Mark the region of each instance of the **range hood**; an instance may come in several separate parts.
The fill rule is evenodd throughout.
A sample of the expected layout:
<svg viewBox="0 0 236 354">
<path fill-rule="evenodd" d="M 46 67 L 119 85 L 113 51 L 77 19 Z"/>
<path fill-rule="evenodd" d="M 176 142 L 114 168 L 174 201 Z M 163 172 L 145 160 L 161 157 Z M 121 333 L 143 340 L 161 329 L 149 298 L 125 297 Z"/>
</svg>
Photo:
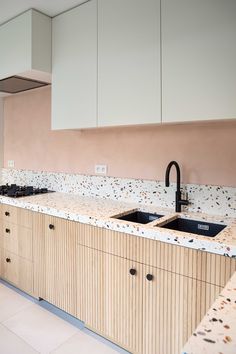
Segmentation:
<svg viewBox="0 0 236 354">
<path fill-rule="evenodd" d="M 51 53 L 51 17 L 43 14 L 33 9 L 31 9 L 0 25 L 0 85 L 0 97 L 4 97 L 10 95 L 45 86 L 51 83 L 51 66 L 52 62 Z"/>
<path fill-rule="evenodd" d="M 11 94 L 15 94 L 21 92 L 38 88 L 46 86 L 50 84 L 51 83 L 36 80 L 23 77 L 16 75 L 0 80 L 0 92 Z"/>
</svg>

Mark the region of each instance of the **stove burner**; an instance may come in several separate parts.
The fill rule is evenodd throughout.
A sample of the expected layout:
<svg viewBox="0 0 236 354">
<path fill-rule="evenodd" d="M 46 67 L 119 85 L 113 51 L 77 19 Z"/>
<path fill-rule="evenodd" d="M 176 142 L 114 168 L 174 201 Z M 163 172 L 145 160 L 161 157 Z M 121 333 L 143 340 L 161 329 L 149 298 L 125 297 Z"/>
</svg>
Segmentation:
<svg viewBox="0 0 236 354">
<path fill-rule="evenodd" d="M 0 186 L 0 195 L 16 198 L 27 196 L 42 194 L 53 192 L 45 188 L 35 188 L 32 186 L 19 186 L 15 184 L 12 184 L 10 185 L 7 184 L 5 185 Z"/>
</svg>

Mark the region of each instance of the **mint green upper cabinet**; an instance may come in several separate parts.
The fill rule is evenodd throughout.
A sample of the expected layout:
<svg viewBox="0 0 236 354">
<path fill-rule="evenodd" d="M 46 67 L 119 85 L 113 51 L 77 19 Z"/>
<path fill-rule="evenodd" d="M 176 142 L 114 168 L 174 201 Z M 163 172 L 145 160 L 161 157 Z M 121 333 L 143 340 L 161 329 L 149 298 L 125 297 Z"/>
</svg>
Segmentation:
<svg viewBox="0 0 236 354">
<path fill-rule="evenodd" d="M 52 80 L 52 129 L 77 129 L 95 127 L 97 126 L 97 1 L 92 0 L 60 15 L 53 19 L 53 41 Z"/>
<path fill-rule="evenodd" d="M 51 18 L 34 10 L 29 10 L 24 13 L 5 23 L 0 26 L 0 79 L 15 75 L 19 75 L 44 80 L 49 82 L 51 79 Z"/>
<path fill-rule="evenodd" d="M 191 121 L 236 118 L 236 0 L 162 0 L 162 66 L 163 72 L 162 76 L 163 102 L 163 122 Z"/>
<path fill-rule="evenodd" d="M 161 121 L 160 86 L 160 0 L 98 0 L 98 126 L 112 126 L 157 123 Z"/>
</svg>

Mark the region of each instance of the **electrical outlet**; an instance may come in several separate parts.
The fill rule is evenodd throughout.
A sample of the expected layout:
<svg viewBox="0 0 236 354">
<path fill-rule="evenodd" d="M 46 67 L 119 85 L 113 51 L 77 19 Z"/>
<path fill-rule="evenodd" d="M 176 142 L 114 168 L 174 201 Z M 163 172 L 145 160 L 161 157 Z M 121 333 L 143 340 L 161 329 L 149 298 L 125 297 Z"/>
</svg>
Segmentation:
<svg viewBox="0 0 236 354">
<path fill-rule="evenodd" d="M 95 165 L 95 174 L 104 175 L 108 174 L 107 173 L 107 165 Z"/>
<path fill-rule="evenodd" d="M 8 163 L 7 164 L 9 168 L 14 168 L 15 164 L 14 160 L 8 160 Z"/>
</svg>

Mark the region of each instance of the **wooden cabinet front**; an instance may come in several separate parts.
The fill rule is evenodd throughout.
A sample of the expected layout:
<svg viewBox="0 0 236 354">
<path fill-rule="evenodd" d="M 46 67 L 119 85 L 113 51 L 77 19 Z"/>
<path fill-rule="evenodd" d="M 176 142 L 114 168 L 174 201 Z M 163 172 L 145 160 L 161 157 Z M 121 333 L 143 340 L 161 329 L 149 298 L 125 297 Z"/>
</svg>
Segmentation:
<svg viewBox="0 0 236 354">
<path fill-rule="evenodd" d="M 179 354 L 181 349 L 211 305 L 222 289 L 221 287 L 184 276 L 166 271 L 161 270 L 153 267 L 143 266 L 144 279 L 143 284 L 143 351 L 139 354 Z M 148 276 L 152 276 L 152 280 L 147 280 Z"/>
<path fill-rule="evenodd" d="M 106 337 L 134 354 L 178 354 L 183 346 L 236 268 L 236 260 L 221 256 L 120 233 L 67 220 L 11 207 L 4 207 L 2 215 L 2 226 L 0 236 L 0 265 L 1 277 L 27 292 L 42 298 L 85 322 L 86 326 Z"/>
<path fill-rule="evenodd" d="M 33 260 L 32 237 L 32 212 L 24 209 L 6 205 L 1 205 L 0 212 L 1 225 L 0 229 L 1 267 L 1 277 L 29 294 L 33 294 Z"/>
<path fill-rule="evenodd" d="M 181 349 L 225 284 L 235 270 L 236 262 L 232 259 L 221 256 L 134 236 L 81 224 L 78 224 L 77 243 L 77 290 L 77 316 L 84 321 L 87 326 L 135 354 L 179 354 Z M 136 272 L 133 276 L 128 272 L 132 269 Z"/>
<path fill-rule="evenodd" d="M 19 288 L 29 294 L 33 294 L 33 263 L 26 259 L 18 256 L 14 253 L 8 251 L 2 248 L 1 257 L 1 275 L 3 279 L 11 283 Z"/>
<path fill-rule="evenodd" d="M 14 224 L 4 221 L 3 220 L 1 230 L 2 246 L 4 249 L 17 255 L 32 261 L 33 256 L 32 253 L 32 229 Z"/>
<path fill-rule="evenodd" d="M 34 291 L 37 296 L 42 298 L 69 313 L 75 316 L 76 312 L 76 260 L 76 232 L 75 223 L 67 221 L 63 219 L 35 213 L 33 225 L 34 233 Z"/>
<path fill-rule="evenodd" d="M 138 263 L 115 256 L 90 248 L 78 245 L 77 260 L 78 260 L 77 269 L 77 317 L 83 320 L 88 327 L 115 342 L 121 345 L 128 350 L 142 353 L 142 266 Z"/>
</svg>

